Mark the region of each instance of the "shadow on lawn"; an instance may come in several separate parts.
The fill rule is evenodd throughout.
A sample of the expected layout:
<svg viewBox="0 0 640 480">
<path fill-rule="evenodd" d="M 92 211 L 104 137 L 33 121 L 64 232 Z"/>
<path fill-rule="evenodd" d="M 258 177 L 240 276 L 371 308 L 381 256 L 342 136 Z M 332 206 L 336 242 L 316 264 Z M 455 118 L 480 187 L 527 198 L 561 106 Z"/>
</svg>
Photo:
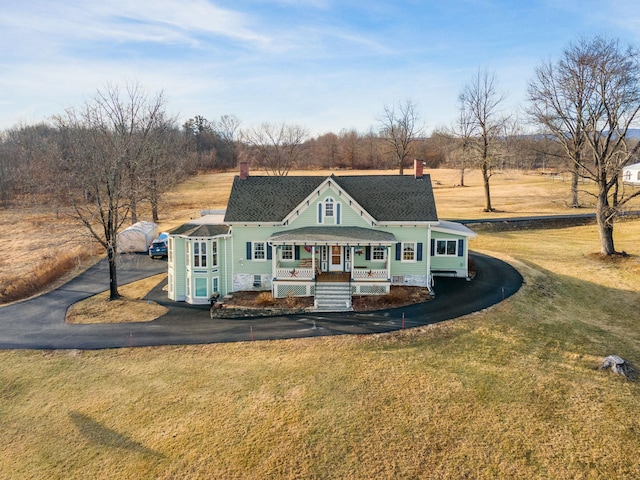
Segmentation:
<svg viewBox="0 0 640 480">
<path fill-rule="evenodd" d="M 122 434 L 102 425 L 90 417 L 84 414 L 76 412 L 70 412 L 69 416 L 78 429 L 81 435 L 90 442 L 97 445 L 113 448 L 118 448 L 143 454 L 158 457 L 162 457 L 163 455 L 150 449 Z"/>
</svg>

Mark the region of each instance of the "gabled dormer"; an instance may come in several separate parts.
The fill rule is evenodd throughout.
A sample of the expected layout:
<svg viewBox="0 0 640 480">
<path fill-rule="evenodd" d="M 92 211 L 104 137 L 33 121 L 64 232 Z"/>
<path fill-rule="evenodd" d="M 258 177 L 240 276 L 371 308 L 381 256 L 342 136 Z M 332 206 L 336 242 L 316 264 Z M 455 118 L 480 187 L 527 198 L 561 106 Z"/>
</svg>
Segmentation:
<svg viewBox="0 0 640 480">
<path fill-rule="evenodd" d="M 332 175 L 326 178 L 299 204 L 283 219 L 283 225 L 292 225 L 300 223 L 311 225 L 338 226 L 347 223 L 359 226 L 369 226 L 374 225 L 376 221 L 344 188 L 339 185 L 337 176 Z"/>
</svg>

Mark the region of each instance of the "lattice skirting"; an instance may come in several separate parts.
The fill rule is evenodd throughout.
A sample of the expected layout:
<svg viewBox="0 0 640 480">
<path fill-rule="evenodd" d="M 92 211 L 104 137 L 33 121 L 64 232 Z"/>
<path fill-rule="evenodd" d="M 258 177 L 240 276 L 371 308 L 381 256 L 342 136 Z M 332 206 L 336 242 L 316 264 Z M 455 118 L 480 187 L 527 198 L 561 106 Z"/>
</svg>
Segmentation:
<svg viewBox="0 0 640 480">
<path fill-rule="evenodd" d="M 351 285 L 352 295 L 383 295 L 389 293 L 390 289 L 390 285 L 388 283 L 382 284 L 360 283 L 352 283 Z"/>
<path fill-rule="evenodd" d="M 273 289 L 273 294 L 275 298 L 284 298 L 290 295 L 302 297 L 307 296 L 315 296 L 315 284 L 304 283 L 282 282 L 275 282 Z"/>
</svg>

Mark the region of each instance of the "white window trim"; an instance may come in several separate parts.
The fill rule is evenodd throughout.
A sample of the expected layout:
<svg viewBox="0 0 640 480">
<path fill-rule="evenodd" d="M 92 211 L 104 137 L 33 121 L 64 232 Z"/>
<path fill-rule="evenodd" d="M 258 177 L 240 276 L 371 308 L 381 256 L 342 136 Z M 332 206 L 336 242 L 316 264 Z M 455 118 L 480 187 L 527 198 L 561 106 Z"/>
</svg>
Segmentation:
<svg viewBox="0 0 640 480">
<path fill-rule="evenodd" d="M 401 262 L 404 263 L 416 263 L 417 261 L 417 242 L 402 242 L 401 247 L 402 247 L 401 254 Z M 411 245 L 412 246 L 413 252 L 413 259 L 405 259 L 405 248 Z"/>
<path fill-rule="evenodd" d="M 209 290 L 208 281 L 207 277 L 194 277 L 193 293 L 194 293 L 193 297 L 196 298 L 207 298 L 209 297 L 208 292 Z M 198 295 L 198 280 L 204 280 L 205 290 L 205 295 Z"/>
<path fill-rule="evenodd" d="M 294 262 L 295 260 L 295 255 L 294 246 L 292 245 L 283 245 L 280 249 L 280 261 L 285 262 Z M 291 258 L 284 258 L 285 246 L 287 249 L 288 252 L 290 248 L 291 255 Z"/>
<path fill-rule="evenodd" d="M 371 261 L 374 262 L 385 262 L 387 258 L 387 250 L 389 250 L 385 247 L 377 246 L 373 246 L 371 250 Z M 381 252 L 382 254 L 382 258 L 375 258 L 375 253 L 377 252 Z"/>
<path fill-rule="evenodd" d="M 325 217 L 335 218 L 335 214 L 336 204 L 335 200 L 331 197 L 326 197 L 323 203 L 323 221 Z M 331 204 L 331 214 L 327 214 L 327 206 Z"/>
<path fill-rule="evenodd" d="M 435 241 L 435 253 L 434 251 L 435 256 L 446 257 L 457 257 L 458 255 L 458 240 L 456 239 L 434 239 Z M 453 242 L 455 247 L 454 253 L 450 254 L 446 253 L 447 251 L 447 246 L 448 242 Z M 444 248 L 445 253 L 438 253 L 438 242 L 445 242 L 445 250 Z"/>
<path fill-rule="evenodd" d="M 267 260 L 267 242 L 262 241 L 260 242 L 252 242 L 252 260 L 259 262 L 266 262 Z M 259 245 L 257 244 L 262 244 L 264 247 L 262 251 L 263 257 L 264 258 L 256 258 L 256 245 Z"/>
<path fill-rule="evenodd" d="M 211 261 L 211 268 L 219 267 L 218 266 L 219 260 L 218 245 L 218 241 L 214 239 L 211 243 L 210 249 Z"/>
<path fill-rule="evenodd" d="M 193 242 L 192 264 L 193 268 L 208 268 L 208 263 L 207 259 L 208 253 L 207 242 L 205 241 L 197 240 Z M 198 265 L 196 265 L 196 258 L 199 258 Z M 204 253 L 202 253 L 202 247 L 204 244 Z M 196 254 L 196 245 L 198 251 Z M 203 266 L 203 258 L 205 264 Z"/>
</svg>

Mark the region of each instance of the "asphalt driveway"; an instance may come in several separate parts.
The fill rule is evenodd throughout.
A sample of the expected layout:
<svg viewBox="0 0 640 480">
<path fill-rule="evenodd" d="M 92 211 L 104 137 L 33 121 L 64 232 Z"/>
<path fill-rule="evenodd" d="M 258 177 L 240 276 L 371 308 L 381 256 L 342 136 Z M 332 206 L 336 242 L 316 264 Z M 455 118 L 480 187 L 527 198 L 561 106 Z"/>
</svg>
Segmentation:
<svg viewBox="0 0 640 480">
<path fill-rule="evenodd" d="M 44 295 L 0 308 L 0 349 L 95 349 L 140 346 L 195 344 L 293 338 L 333 335 L 382 333 L 440 322 L 481 310 L 498 303 L 518 291 L 522 284 L 522 277 L 513 267 L 497 259 L 472 252 L 478 274 L 473 281 L 450 278 L 436 278 L 436 297 L 429 302 L 385 311 L 361 313 L 310 314 L 246 319 L 210 319 L 208 306 L 194 306 L 168 300 L 160 285 L 146 297 L 170 308 L 169 312 L 155 321 L 123 324 L 68 325 L 64 321 L 67 308 L 76 302 L 108 288 L 108 268 L 106 261 L 102 261 L 60 288 Z M 166 262 L 149 259 L 146 255 L 123 255 L 119 262 L 118 281 L 123 284 L 166 271 Z"/>
</svg>

